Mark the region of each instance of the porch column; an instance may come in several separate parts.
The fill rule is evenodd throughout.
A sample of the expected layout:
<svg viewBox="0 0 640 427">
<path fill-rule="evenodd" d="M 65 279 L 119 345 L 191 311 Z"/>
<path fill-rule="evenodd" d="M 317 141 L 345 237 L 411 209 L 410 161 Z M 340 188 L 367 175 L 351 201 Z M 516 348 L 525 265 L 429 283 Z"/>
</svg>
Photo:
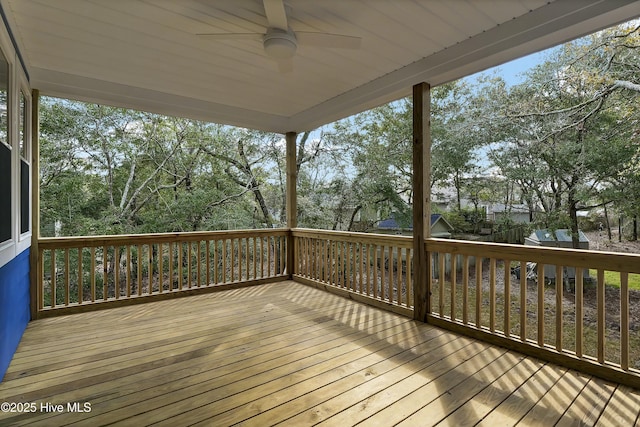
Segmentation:
<svg viewBox="0 0 640 427">
<path fill-rule="evenodd" d="M 286 140 L 286 221 L 289 232 L 287 244 L 287 269 L 289 278 L 293 278 L 295 260 L 294 253 L 294 239 L 290 230 L 297 227 L 297 186 L 296 188 L 297 176 L 296 145 L 297 132 L 287 132 L 285 136 Z"/>
<path fill-rule="evenodd" d="M 38 302 L 40 298 L 38 282 L 40 276 L 38 275 L 39 253 L 38 244 L 40 237 L 40 228 L 39 201 L 40 201 L 39 160 L 39 89 L 32 90 L 31 111 L 31 186 L 32 193 L 31 202 L 31 211 L 32 215 L 31 226 L 30 269 L 30 308 L 31 320 L 35 320 L 38 315 Z"/>
<path fill-rule="evenodd" d="M 427 322 L 427 315 L 430 311 L 430 290 L 428 285 L 430 281 L 431 267 L 425 248 L 425 238 L 430 237 L 430 159 L 431 155 L 430 124 L 430 84 L 422 82 L 413 86 L 413 253 L 414 320 Z"/>
</svg>

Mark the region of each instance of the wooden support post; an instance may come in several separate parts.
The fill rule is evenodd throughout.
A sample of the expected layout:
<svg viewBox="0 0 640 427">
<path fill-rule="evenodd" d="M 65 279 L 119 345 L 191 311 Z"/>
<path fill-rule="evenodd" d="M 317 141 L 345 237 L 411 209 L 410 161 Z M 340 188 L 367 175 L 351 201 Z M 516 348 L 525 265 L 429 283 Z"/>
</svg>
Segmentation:
<svg viewBox="0 0 640 427">
<path fill-rule="evenodd" d="M 414 293 L 414 319 L 425 322 L 427 321 L 427 316 L 431 311 L 430 285 L 431 269 L 431 264 L 425 248 L 425 239 L 430 237 L 430 154 L 431 147 L 430 132 L 430 86 L 426 83 L 421 83 L 413 86 L 413 236 L 414 261 L 413 265 Z"/>
<path fill-rule="evenodd" d="M 31 185 L 32 192 L 31 203 L 32 210 L 31 231 L 30 264 L 30 312 L 31 320 L 37 319 L 38 313 L 39 302 L 42 297 L 39 282 L 42 276 L 39 271 L 39 249 L 38 242 L 40 237 L 39 194 L 40 187 L 39 176 L 39 90 L 32 90 L 31 111 Z"/>
<path fill-rule="evenodd" d="M 296 184 L 297 180 L 296 141 L 297 137 L 296 132 L 287 132 L 285 136 L 286 138 L 286 215 L 287 227 L 289 231 L 287 239 L 287 249 L 286 256 L 287 264 L 286 266 L 289 279 L 293 278 L 295 260 L 294 239 L 290 229 L 297 228 L 297 188 Z"/>
</svg>

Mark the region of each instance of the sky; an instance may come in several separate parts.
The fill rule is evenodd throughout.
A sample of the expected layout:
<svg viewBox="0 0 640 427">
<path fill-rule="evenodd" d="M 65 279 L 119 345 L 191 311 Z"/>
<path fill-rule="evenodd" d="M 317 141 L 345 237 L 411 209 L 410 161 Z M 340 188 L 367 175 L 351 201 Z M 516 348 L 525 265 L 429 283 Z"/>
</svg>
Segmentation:
<svg viewBox="0 0 640 427">
<path fill-rule="evenodd" d="M 545 55 L 547 55 L 550 49 L 548 49 L 517 59 L 485 71 L 490 73 L 495 70 L 498 70 L 499 74 L 502 75 L 508 85 L 510 86 L 521 83 L 523 80 L 522 74 L 536 65 L 544 61 Z"/>
</svg>

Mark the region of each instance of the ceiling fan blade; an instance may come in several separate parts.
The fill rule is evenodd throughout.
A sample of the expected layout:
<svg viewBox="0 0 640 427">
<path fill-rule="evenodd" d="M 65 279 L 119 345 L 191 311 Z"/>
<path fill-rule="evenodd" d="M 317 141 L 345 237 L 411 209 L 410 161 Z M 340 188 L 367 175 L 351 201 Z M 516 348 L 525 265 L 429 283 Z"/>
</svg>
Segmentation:
<svg viewBox="0 0 640 427">
<path fill-rule="evenodd" d="M 300 32 L 296 31 L 296 38 L 301 45 L 324 47 L 329 48 L 352 49 L 360 49 L 362 39 L 359 37 L 329 33 L 307 32 Z"/>
<path fill-rule="evenodd" d="M 283 0 L 263 0 L 265 12 L 266 17 L 268 22 L 268 26 L 272 28 L 278 28 L 287 31 L 288 29 L 288 25 L 284 2 Z"/>
<path fill-rule="evenodd" d="M 198 33 L 197 36 L 201 38 L 211 39 L 226 40 L 240 40 L 238 39 L 247 40 L 260 40 L 263 36 L 263 34 L 255 33 Z"/>
<path fill-rule="evenodd" d="M 282 73 L 289 73 L 293 71 L 293 61 L 292 57 L 287 59 L 281 59 L 277 61 L 278 66 L 278 70 Z"/>
</svg>

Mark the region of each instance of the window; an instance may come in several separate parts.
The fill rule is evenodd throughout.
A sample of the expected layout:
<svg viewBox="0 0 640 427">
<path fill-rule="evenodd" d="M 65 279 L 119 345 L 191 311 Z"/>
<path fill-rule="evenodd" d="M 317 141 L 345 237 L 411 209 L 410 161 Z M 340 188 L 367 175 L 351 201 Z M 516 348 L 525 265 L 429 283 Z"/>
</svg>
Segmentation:
<svg viewBox="0 0 640 427">
<path fill-rule="evenodd" d="M 19 139 L 20 161 L 20 234 L 30 231 L 30 164 L 27 135 L 27 98 L 21 89 L 19 99 Z"/>
<path fill-rule="evenodd" d="M 8 139 L 8 98 L 9 76 L 9 64 L 0 50 L 0 243 L 4 242 L 12 238 L 12 163 L 12 151 Z"/>
</svg>

